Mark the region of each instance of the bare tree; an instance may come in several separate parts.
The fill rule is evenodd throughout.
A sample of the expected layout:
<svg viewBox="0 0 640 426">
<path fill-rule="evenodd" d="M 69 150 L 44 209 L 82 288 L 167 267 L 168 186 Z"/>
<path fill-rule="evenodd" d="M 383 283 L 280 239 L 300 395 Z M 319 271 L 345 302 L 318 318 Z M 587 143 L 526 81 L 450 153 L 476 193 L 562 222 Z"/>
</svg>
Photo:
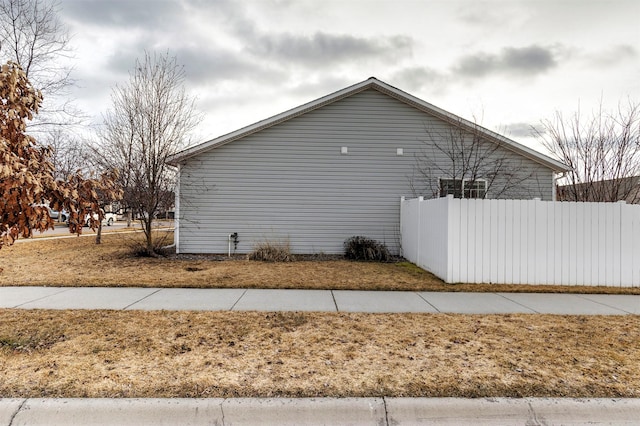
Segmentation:
<svg viewBox="0 0 640 426">
<path fill-rule="evenodd" d="M 55 128 L 41 136 L 43 143 L 52 148 L 52 155 L 51 159 L 54 169 L 54 177 L 59 180 L 63 180 L 72 174 L 80 170 L 88 171 L 87 157 L 88 153 L 85 144 L 81 143 L 79 139 L 71 136 L 69 132 L 65 132 L 59 128 Z"/>
<path fill-rule="evenodd" d="M 0 59 L 4 62 L 10 60 L 20 65 L 28 78 L 47 100 L 37 118 L 30 126 L 31 131 L 46 132 L 52 126 L 78 124 L 81 113 L 68 101 L 68 89 L 76 83 L 70 76 L 71 69 L 66 63 L 71 55 L 69 44 L 70 39 L 68 31 L 58 16 L 59 3 L 55 1 L 41 0 L 0 0 Z"/>
<path fill-rule="evenodd" d="M 560 112 L 556 112 L 553 118 L 544 120 L 540 129 L 534 129 L 535 134 L 547 150 L 560 161 L 568 165 L 572 169 L 566 174 L 565 183 L 558 191 L 559 199 L 570 201 L 611 202 L 625 200 L 632 203 L 640 201 L 640 138 L 640 104 L 629 101 L 619 104 L 615 112 L 605 112 L 601 104 L 598 110 L 585 117 L 579 110 L 569 118 L 564 117 Z"/>
<path fill-rule="evenodd" d="M 146 250 L 150 256 L 157 252 L 152 239 L 152 223 L 160 208 L 174 202 L 175 172 L 166 163 L 167 158 L 186 145 L 189 132 L 195 128 L 199 118 L 195 113 L 194 101 L 186 93 L 184 87 L 184 70 L 170 54 L 161 55 L 145 53 L 143 60 L 137 60 L 127 85 L 115 87 L 112 92 L 112 108 L 104 116 L 104 126 L 100 134 L 100 145 L 94 149 L 101 167 L 122 170 L 119 182 L 124 190 L 123 202 L 141 220 L 146 238 Z"/>
<path fill-rule="evenodd" d="M 499 137 L 488 139 L 486 130 L 477 124 L 460 120 L 442 126 L 426 126 L 422 150 L 416 156 L 416 165 L 412 179 L 413 190 L 415 194 L 433 198 L 450 194 L 457 198 L 498 198 L 510 196 L 521 196 L 525 186 L 524 182 L 532 179 L 532 172 L 526 170 L 521 159 L 509 154 L 505 143 Z M 528 196 L 541 196 L 541 191 L 526 194 Z M 526 187 L 531 188 L 529 183 Z"/>
</svg>

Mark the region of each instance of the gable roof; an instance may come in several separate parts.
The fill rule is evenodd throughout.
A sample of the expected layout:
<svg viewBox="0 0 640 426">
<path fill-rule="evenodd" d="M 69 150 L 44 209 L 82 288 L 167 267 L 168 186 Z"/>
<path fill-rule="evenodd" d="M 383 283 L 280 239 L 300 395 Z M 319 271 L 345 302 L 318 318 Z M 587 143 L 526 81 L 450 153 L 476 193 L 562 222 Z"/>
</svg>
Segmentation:
<svg viewBox="0 0 640 426">
<path fill-rule="evenodd" d="M 199 154 L 226 144 L 299 116 L 365 90 L 374 89 L 426 113 L 441 119 L 455 126 L 462 126 L 471 131 L 478 131 L 489 140 L 493 141 L 556 172 L 563 172 L 569 170 L 566 165 L 510 139 L 446 111 L 422 100 L 373 77 L 297 107 L 240 129 L 186 149 L 175 154 L 168 159 L 168 164 L 177 165 Z"/>
</svg>

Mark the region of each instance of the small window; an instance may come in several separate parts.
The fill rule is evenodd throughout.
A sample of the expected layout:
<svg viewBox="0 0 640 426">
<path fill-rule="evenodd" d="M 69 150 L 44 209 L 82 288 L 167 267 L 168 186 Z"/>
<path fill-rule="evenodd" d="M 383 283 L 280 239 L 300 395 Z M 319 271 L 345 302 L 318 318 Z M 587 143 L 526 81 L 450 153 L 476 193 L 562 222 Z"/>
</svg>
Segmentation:
<svg viewBox="0 0 640 426">
<path fill-rule="evenodd" d="M 458 179 L 444 179 L 440 178 L 440 197 L 445 197 L 448 195 L 452 195 L 456 198 L 462 198 L 462 180 Z"/>
<path fill-rule="evenodd" d="M 465 179 L 446 179 L 440 178 L 440 197 L 444 197 L 448 195 L 452 195 L 456 198 L 471 198 L 484 199 L 486 196 L 486 190 L 487 184 L 486 180 L 476 179 L 477 180 Z"/>
<path fill-rule="evenodd" d="M 471 198 L 484 199 L 486 195 L 486 180 L 474 180 L 476 181 L 469 180 L 465 180 L 463 186 L 464 198 Z"/>
</svg>

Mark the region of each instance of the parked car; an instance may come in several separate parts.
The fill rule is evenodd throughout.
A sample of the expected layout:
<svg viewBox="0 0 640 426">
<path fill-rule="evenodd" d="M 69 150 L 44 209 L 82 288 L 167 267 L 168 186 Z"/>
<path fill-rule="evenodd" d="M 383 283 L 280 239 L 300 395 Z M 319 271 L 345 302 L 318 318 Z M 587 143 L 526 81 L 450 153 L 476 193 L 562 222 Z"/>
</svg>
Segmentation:
<svg viewBox="0 0 640 426">
<path fill-rule="evenodd" d="M 55 210 L 48 206 L 48 204 L 37 204 L 33 206 L 40 207 L 44 207 L 47 209 L 50 218 L 57 222 L 66 222 L 68 219 L 68 213 L 64 210 L 60 212 L 60 211 Z"/>
<path fill-rule="evenodd" d="M 49 207 L 47 207 L 47 208 L 50 218 L 51 218 L 58 221 L 60 212 L 57 211 L 52 209 Z"/>
<path fill-rule="evenodd" d="M 102 221 L 102 225 L 111 226 L 114 224 L 117 219 L 116 215 L 115 213 L 105 212 Z M 90 216 L 88 213 L 85 217 L 85 221 L 84 226 L 89 227 L 90 225 Z M 96 220 L 98 219 L 97 214 L 93 214 L 95 215 L 93 216 Z"/>
<path fill-rule="evenodd" d="M 68 218 L 68 213 L 65 211 L 58 211 L 54 210 L 49 207 L 47 207 L 51 218 L 58 222 L 67 222 Z"/>
</svg>

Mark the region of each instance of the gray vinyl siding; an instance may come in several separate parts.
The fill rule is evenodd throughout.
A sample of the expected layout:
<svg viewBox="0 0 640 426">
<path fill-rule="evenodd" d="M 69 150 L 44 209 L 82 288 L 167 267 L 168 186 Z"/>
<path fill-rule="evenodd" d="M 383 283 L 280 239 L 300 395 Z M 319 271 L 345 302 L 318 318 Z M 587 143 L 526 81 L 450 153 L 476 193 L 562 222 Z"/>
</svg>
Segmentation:
<svg viewBox="0 0 640 426">
<path fill-rule="evenodd" d="M 238 232 L 240 241 L 237 253 L 250 252 L 257 241 L 288 243 L 294 253 L 343 253 L 343 240 L 351 236 L 362 235 L 383 242 L 396 254 L 401 254 L 399 228 L 399 202 L 401 196 L 412 197 L 422 195 L 421 182 L 416 183 L 415 170 L 416 158 L 423 148 L 425 127 L 448 126 L 445 122 L 373 89 L 369 89 L 196 156 L 181 165 L 179 189 L 179 253 L 227 253 L 229 233 Z M 535 180 L 527 180 L 515 193 L 526 194 L 521 198 L 536 196 L 551 199 L 553 171 L 516 154 L 509 152 L 513 160 L 522 163 L 522 172 L 535 174 Z M 341 147 L 348 147 L 348 155 L 341 154 Z M 397 156 L 397 148 L 402 148 L 405 155 Z"/>
</svg>

